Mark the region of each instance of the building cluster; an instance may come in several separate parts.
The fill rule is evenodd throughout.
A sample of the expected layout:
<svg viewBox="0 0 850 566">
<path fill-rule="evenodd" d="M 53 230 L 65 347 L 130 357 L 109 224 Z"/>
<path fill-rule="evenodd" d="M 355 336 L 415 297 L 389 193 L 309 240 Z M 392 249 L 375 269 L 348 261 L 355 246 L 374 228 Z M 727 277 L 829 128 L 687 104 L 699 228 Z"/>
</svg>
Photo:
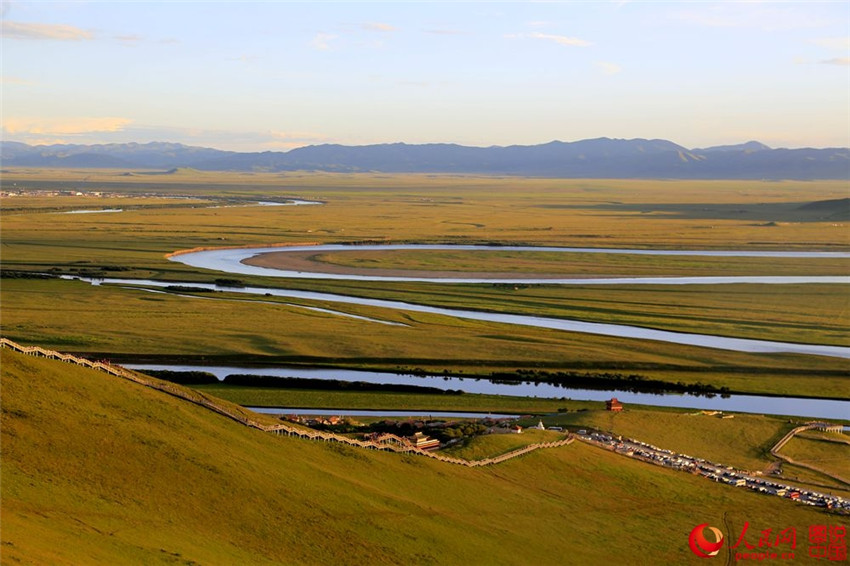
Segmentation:
<svg viewBox="0 0 850 566">
<path fill-rule="evenodd" d="M 0 197 L 48 197 L 71 196 L 83 196 L 102 197 L 106 196 L 113 197 L 119 197 L 123 195 L 115 194 L 107 194 L 102 192 L 82 191 L 72 189 L 60 190 L 19 189 L 13 188 L 5 188 L 0 191 Z"/>
<path fill-rule="evenodd" d="M 621 454 L 670 468 L 694 473 L 715 481 L 738 487 L 747 488 L 764 494 L 788 498 L 803 504 L 850 512 L 850 500 L 835 495 L 819 493 L 782 484 L 760 477 L 760 473 L 752 474 L 700 458 L 675 453 L 643 442 L 597 432 L 581 430 L 576 433 L 578 439 L 602 446 Z"/>
<path fill-rule="evenodd" d="M 343 424 L 347 421 L 343 417 L 339 416 L 305 415 L 307 416 L 291 414 L 285 416 L 285 420 L 295 423 L 310 427 L 319 426 L 334 426 Z"/>
<path fill-rule="evenodd" d="M 0 197 L 88 197 L 111 198 L 132 198 L 136 199 L 153 198 L 170 198 L 174 199 L 189 198 L 194 198 L 190 197 L 150 192 L 141 192 L 130 195 L 112 192 L 95 191 L 76 189 L 29 189 L 18 188 L 15 183 L 5 183 L 1 191 L 0 189 Z"/>
</svg>

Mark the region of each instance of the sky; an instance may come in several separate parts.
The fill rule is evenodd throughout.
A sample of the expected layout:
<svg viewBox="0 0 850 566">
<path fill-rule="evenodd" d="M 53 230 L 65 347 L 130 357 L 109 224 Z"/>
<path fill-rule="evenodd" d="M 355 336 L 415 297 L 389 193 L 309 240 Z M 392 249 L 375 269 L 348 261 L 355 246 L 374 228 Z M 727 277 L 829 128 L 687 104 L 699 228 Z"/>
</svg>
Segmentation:
<svg viewBox="0 0 850 566">
<path fill-rule="evenodd" d="M 397 1 L 373 2 L 80 2 L 3 1 L 1 39 L 2 139 L 33 144 L 167 141 L 237 151 L 283 151 L 311 144 L 452 143 L 475 146 L 524 145 L 595 138 L 662 138 L 693 148 L 758 140 L 772 147 L 850 147 L 850 0 L 835 2 L 415 2 Z"/>
</svg>

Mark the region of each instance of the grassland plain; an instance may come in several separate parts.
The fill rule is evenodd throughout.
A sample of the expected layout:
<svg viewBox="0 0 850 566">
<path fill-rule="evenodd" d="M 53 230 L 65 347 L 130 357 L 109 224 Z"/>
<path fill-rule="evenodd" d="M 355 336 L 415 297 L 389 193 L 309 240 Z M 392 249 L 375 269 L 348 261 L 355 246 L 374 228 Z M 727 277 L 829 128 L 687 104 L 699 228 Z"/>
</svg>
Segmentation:
<svg viewBox="0 0 850 566">
<path fill-rule="evenodd" d="M 378 240 L 407 241 L 497 241 L 561 246 L 695 248 L 701 249 L 774 248 L 833 249 L 850 246 L 850 237 L 840 222 L 826 221 L 797 212 L 797 221 L 768 226 L 752 215 L 771 221 L 771 207 L 846 197 L 842 182 L 711 182 L 568 180 L 435 176 L 390 176 L 305 174 L 257 175 L 206 173 L 156 177 L 126 177 L 118 172 L 10 171 L 4 172 L 4 188 L 15 182 L 18 188 L 83 188 L 124 192 L 151 191 L 183 195 L 253 198 L 305 197 L 326 202 L 323 207 L 267 207 L 131 210 L 115 215 L 64 215 L 47 225 L 31 215 L 17 214 L 4 220 L 4 262 L 29 264 L 80 261 L 104 262 L 116 260 L 133 266 L 163 268 L 162 254 L 195 246 L 247 245 L 280 242 Z M 706 203 L 740 204 L 736 211 L 715 210 L 712 218 L 694 218 L 687 209 L 712 217 L 712 206 Z M 641 211 L 599 208 L 613 202 L 648 207 Z M 670 202 L 678 203 L 685 212 L 648 212 Z M 45 203 L 64 203 L 76 197 L 54 197 Z M 127 255 L 115 257 L 123 249 Z"/>
<path fill-rule="evenodd" d="M 736 391 L 844 398 L 850 397 L 850 380 L 841 377 L 847 369 L 842 360 L 807 356 L 773 356 L 722 351 L 637 340 L 595 336 L 472 321 L 420 313 L 395 313 L 362 307 L 353 309 L 318 303 L 322 306 L 409 325 L 405 327 L 388 326 L 289 306 L 252 302 L 195 299 L 111 287 L 92 287 L 86 283 L 52 280 L 5 280 L 0 291 L 3 307 L 4 334 L 16 341 L 121 361 L 168 360 L 205 364 L 262 364 L 331 365 L 394 370 L 397 366 L 478 375 L 526 367 L 548 369 L 624 370 L 667 380 L 727 386 Z"/>
<path fill-rule="evenodd" d="M 850 234 L 839 219 L 803 205 L 846 196 L 843 182 L 653 181 L 526 179 L 439 175 L 236 174 L 192 172 L 65 171 L 16 169 L 4 171 L 3 188 L 116 192 L 139 201 L 117 214 L 44 214 L 44 210 L 95 206 L 91 197 L 17 197 L 3 200 L 2 269 L 45 270 L 206 282 L 222 276 L 165 260 L 165 253 L 196 247 L 356 241 L 493 242 L 572 246 L 731 249 L 849 249 Z M 641 366 L 671 381 L 705 381 L 743 391 L 849 397 L 846 377 L 817 375 L 819 371 L 840 369 L 839 362 L 802 356 L 758 356 L 476 323 L 359 307 L 322 306 L 412 324 L 410 329 L 380 329 L 374 324 L 335 320 L 326 315 L 286 312 L 283 307 L 185 299 L 175 300 L 128 291 L 121 295 L 64 282 L 45 283 L 48 287 L 3 282 L 4 324 L 12 337 L 29 343 L 108 355 L 229 356 L 291 362 L 380 367 L 391 365 L 484 372 L 494 369 Z M 423 303 L 641 325 L 678 331 L 844 345 L 849 331 L 847 286 L 747 286 L 681 289 L 501 287 L 287 281 L 247 276 L 244 282 L 411 300 Z M 326 202 L 325 206 L 190 208 L 184 200 L 147 201 L 150 194 L 238 201 L 300 197 Z M 739 270 L 741 263 L 687 265 L 678 260 L 652 260 L 639 267 L 650 271 Z M 840 262 L 777 264 L 777 269 L 840 272 Z M 596 261 L 582 264 L 583 273 L 620 271 L 621 265 Z M 797 374 L 769 375 L 764 368 L 800 370 Z M 538 257 L 524 266 L 546 268 L 547 262 Z M 430 260 L 446 267 L 451 259 L 445 256 Z M 406 257 L 400 260 L 402 267 L 423 258 Z M 346 336 L 346 341 L 328 342 L 327 336 Z M 121 199 L 101 198 L 106 207 Z M 754 269 L 767 270 L 766 265 L 753 261 Z"/>
<path fill-rule="evenodd" d="M 293 280 L 286 283 L 286 287 L 409 302 L 449 308 L 523 314 L 666 329 L 674 331 L 754 338 L 759 339 L 769 335 L 772 340 L 844 345 L 850 340 L 847 313 L 850 308 L 850 286 L 838 284 L 822 285 L 769 285 L 747 284 L 666 286 L 662 285 L 615 285 L 611 286 L 579 285 L 458 285 L 351 282 L 308 282 Z M 260 296 L 254 300 L 267 300 Z"/>
<path fill-rule="evenodd" d="M 461 277 L 470 274 L 497 274 L 501 277 L 582 277 L 593 276 L 624 277 L 715 276 L 720 272 L 727 276 L 764 275 L 809 275 L 815 272 L 825 275 L 845 275 L 848 270 L 846 261 L 841 259 L 814 259 L 763 257 L 662 256 L 618 254 L 505 251 L 494 249 L 480 251 L 450 250 L 360 250 L 356 248 L 350 250 L 327 252 L 272 252 L 247 261 L 246 263 L 280 269 L 337 273 L 354 273 L 367 275 L 376 273 L 400 276 L 433 277 L 443 273 Z"/>
<path fill-rule="evenodd" d="M 536 452 L 491 469 L 468 469 L 428 460 L 279 437 L 253 430 L 172 397 L 84 368 L 4 351 L 0 352 L 3 369 L 2 555 L 4 563 L 239 564 L 496 564 L 586 564 L 590 563 L 675 564 L 701 563 L 687 548 L 688 532 L 703 521 L 720 528 L 733 540 L 749 521 L 749 541 L 755 544 L 758 530 L 796 528 L 799 542 L 796 563 L 815 563 L 806 556 L 806 534 L 810 525 L 842 524 L 843 518 L 774 497 L 762 496 L 634 461 L 578 443 L 563 448 Z"/>
</svg>

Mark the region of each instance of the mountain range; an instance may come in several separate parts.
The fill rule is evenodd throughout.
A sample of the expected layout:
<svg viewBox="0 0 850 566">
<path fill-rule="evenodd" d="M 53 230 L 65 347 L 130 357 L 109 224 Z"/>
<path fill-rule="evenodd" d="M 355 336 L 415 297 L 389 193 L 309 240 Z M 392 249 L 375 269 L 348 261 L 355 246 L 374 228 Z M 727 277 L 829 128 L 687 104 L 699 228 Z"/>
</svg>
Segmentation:
<svg viewBox="0 0 850 566">
<path fill-rule="evenodd" d="M 83 168 L 150 169 L 190 168 L 212 171 L 280 171 L 303 170 L 346 172 L 430 173 L 477 174 L 578 178 L 756 179 L 850 179 L 850 148 L 800 149 L 775 149 L 754 141 L 742 144 L 690 149 L 666 140 L 596 138 L 573 142 L 554 141 L 540 145 L 475 147 L 452 144 L 410 144 L 400 143 L 354 146 L 327 144 L 302 147 L 285 152 L 235 152 L 163 142 L 90 145 L 65 144 L 32 146 L 14 141 L 0 141 L 0 163 L 4 166 Z"/>
</svg>

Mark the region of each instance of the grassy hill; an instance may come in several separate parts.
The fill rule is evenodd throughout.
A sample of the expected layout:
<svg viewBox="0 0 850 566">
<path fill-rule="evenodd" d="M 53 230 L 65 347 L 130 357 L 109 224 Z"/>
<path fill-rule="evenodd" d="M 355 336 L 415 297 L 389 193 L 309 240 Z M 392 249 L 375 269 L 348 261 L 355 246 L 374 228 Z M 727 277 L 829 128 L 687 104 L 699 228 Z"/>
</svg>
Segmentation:
<svg viewBox="0 0 850 566">
<path fill-rule="evenodd" d="M 366 451 L 338 445 L 278 437 L 251 429 L 167 395 L 90 369 L 1 351 L 2 368 L 2 542 L 0 556 L 3 564 L 476 564 L 700 563 L 687 547 L 688 532 L 698 523 L 709 522 L 736 540 L 745 521 L 750 521 L 749 540 L 757 544 L 759 530 L 797 527 L 799 542 L 797 563 L 805 563 L 808 524 L 839 524 L 839 518 L 786 501 L 714 484 L 703 479 L 635 462 L 579 443 L 558 449 L 539 451 L 493 468 L 468 469 L 416 457 Z"/>
</svg>

